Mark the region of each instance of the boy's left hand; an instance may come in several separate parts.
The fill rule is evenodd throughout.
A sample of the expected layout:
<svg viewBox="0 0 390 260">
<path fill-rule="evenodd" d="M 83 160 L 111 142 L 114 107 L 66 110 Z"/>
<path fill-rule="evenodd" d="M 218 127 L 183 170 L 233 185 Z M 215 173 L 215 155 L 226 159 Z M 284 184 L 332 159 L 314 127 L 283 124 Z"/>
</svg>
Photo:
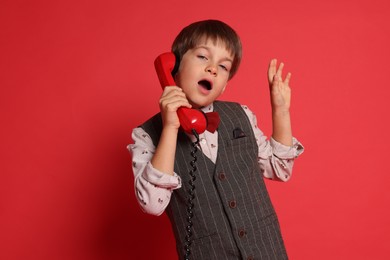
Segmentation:
<svg viewBox="0 0 390 260">
<path fill-rule="evenodd" d="M 291 73 L 287 74 L 285 80 L 282 79 L 282 75 L 284 64 L 285 63 L 281 63 L 277 69 L 277 59 L 272 59 L 269 65 L 268 74 L 268 78 L 270 89 L 271 100 L 272 110 L 283 110 L 288 111 L 290 107 L 291 95 L 291 90 L 289 86 L 289 82 L 291 77 Z"/>
</svg>

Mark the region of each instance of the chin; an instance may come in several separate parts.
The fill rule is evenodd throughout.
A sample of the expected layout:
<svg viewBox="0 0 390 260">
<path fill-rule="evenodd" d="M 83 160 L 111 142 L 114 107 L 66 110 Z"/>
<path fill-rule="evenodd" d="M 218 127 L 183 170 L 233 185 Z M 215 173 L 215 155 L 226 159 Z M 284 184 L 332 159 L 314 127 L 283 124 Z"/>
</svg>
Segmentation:
<svg viewBox="0 0 390 260">
<path fill-rule="evenodd" d="M 214 99 L 210 98 L 212 97 L 197 96 L 197 97 L 189 101 L 193 108 L 201 108 L 209 105 L 214 102 Z"/>
<path fill-rule="evenodd" d="M 207 106 L 211 104 L 213 102 L 203 102 L 201 103 L 197 103 L 192 105 L 193 107 L 194 108 L 199 109 Z"/>
</svg>

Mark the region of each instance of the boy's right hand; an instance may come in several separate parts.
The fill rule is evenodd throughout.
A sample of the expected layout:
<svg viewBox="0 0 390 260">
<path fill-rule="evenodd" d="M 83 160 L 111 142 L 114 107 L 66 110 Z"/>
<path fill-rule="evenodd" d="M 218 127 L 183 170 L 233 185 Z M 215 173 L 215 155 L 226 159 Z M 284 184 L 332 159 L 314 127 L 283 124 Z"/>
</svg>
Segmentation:
<svg viewBox="0 0 390 260">
<path fill-rule="evenodd" d="M 181 126 L 176 112 L 179 107 L 184 107 L 191 108 L 192 106 L 188 101 L 185 94 L 182 89 L 176 86 L 166 86 L 161 96 L 159 101 L 163 124 L 163 128 L 168 128 L 177 129 Z"/>
</svg>

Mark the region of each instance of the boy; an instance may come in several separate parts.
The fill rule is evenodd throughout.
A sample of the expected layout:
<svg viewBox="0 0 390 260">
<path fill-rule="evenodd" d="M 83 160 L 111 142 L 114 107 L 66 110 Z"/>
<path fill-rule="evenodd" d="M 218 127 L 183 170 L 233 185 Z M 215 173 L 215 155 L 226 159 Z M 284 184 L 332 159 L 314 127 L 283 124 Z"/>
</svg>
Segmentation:
<svg viewBox="0 0 390 260">
<path fill-rule="evenodd" d="M 212 20 L 207 20 L 194 23 L 184 28 L 176 38 L 172 46 L 172 51 L 181 62 L 174 78 L 177 86 L 166 86 L 160 99 L 160 108 L 161 112 L 134 130 L 132 136 L 134 143 L 128 147 L 133 156 L 133 170 L 135 178 L 135 188 L 138 201 L 144 211 L 151 214 L 159 215 L 166 211 L 170 219 L 177 243 L 177 251 L 180 258 L 203 259 L 287 259 L 278 221 L 262 177 L 284 181 L 290 178 L 294 159 L 303 152 L 303 147 L 292 135 L 289 110 L 290 106 L 290 73 L 282 80 L 283 62 L 277 67 L 276 59 L 271 61 L 268 73 L 271 93 L 273 128 L 272 138 L 268 140 L 258 128 L 254 114 L 246 107 L 236 103 L 216 101 L 226 88 L 227 83 L 237 71 L 241 58 L 241 42 L 235 31 L 223 22 Z M 192 218 L 188 224 L 187 205 L 191 165 L 191 143 L 195 141 L 195 137 L 180 130 L 180 124 L 176 112 L 179 107 L 184 107 L 200 109 L 204 112 L 217 111 L 220 117 L 220 124 L 216 132 L 206 131 L 199 135 L 200 141 L 197 147 L 201 152 L 197 154 L 194 208 Z M 186 233 L 191 239 L 187 242 Z"/>
</svg>

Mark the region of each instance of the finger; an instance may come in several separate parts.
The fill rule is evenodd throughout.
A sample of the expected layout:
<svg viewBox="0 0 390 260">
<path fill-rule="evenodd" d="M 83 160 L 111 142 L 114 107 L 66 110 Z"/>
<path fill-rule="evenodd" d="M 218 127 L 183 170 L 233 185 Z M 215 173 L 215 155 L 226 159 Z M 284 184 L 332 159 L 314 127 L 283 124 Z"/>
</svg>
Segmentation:
<svg viewBox="0 0 390 260">
<path fill-rule="evenodd" d="M 276 69 L 277 59 L 272 59 L 269 64 L 268 73 L 268 79 L 270 83 L 272 82 L 273 78 L 276 73 Z"/>
<path fill-rule="evenodd" d="M 180 96 L 185 97 L 185 93 L 181 90 L 183 89 L 177 88 L 171 88 L 165 91 L 164 89 L 163 95 L 162 93 L 161 98 L 170 98 L 176 96 Z"/>
<path fill-rule="evenodd" d="M 167 111 L 177 111 L 178 108 L 182 107 L 186 107 L 191 108 L 191 106 L 188 102 L 187 100 L 178 100 L 178 99 L 165 103 L 167 104 L 163 104 L 163 107 L 165 107 Z"/>
<path fill-rule="evenodd" d="M 279 89 L 280 81 L 280 79 L 277 74 L 275 74 L 272 80 L 272 84 L 270 85 L 271 91 L 277 91 L 275 90 Z"/>
<path fill-rule="evenodd" d="M 184 92 L 176 91 L 177 90 L 170 92 L 165 94 L 165 95 L 160 98 L 164 99 L 180 98 L 186 98 L 186 94 Z"/>
<path fill-rule="evenodd" d="M 169 86 L 165 87 L 163 91 L 162 96 L 164 96 L 168 95 L 168 94 L 176 91 L 177 92 L 182 92 L 182 89 L 176 86 Z"/>
<path fill-rule="evenodd" d="M 284 64 L 285 63 L 281 62 L 276 73 L 279 77 L 280 78 L 282 78 L 282 74 L 284 66 Z"/>
<path fill-rule="evenodd" d="M 286 76 L 285 81 L 284 79 L 284 84 L 287 86 L 289 86 L 289 84 L 291 77 L 291 73 L 289 72 Z"/>
<path fill-rule="evenodd" d="M 185 92 L 178 92 L 174 91 L 176 92 L 171 92 L 169 93 L 165 96 L 160 98 L 160 105 L 165 106 L 170 103 L 173 103 L 178 101 L 183 102 L 189 103 L 189 102 L 184 93 Z"/>
</svg>

